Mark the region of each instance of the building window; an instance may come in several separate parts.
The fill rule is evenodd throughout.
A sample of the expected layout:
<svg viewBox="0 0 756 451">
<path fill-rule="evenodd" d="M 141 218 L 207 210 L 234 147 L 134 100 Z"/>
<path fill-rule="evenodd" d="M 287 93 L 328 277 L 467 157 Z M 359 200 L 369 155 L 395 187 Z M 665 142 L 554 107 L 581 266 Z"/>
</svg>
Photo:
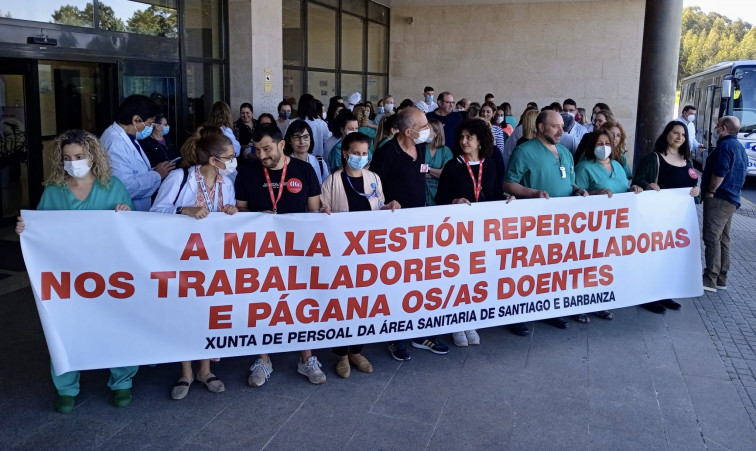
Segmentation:
<svg viewBox="0 0 756 451">
<path fill-rule="evenodd" d="M 133 33 L 174 38 L 178 37 L 178 23 L 177 0 L 68 0 L 64 2 L 52 2 L 45 0 L 28 0 L 21 2 L 8 2 L 0 8 L 0 17 L 27 20 L 75 27 L 96 28 L 101 30 Z"/>
<path fill-rule="evenodd" d="M 220 0 L 184 0 L 184 46 L 186 54 L 185 77 L 187 101 L 187 129 L 193 130 L 206 121 L 209 112 L 213 104 L 217 101 L 221 101 L 227 98 L 226 55 L 226 41 L 224 31 L 224 2 Z"/>
<path fill-rule="evenodd" d="M 310 93 L 327 106 L 330 97 L 337 95 L 345 97 L 356 91 L 361 93 L 364 100 L 376 101 L 386 95 L 388 87 L 388 63 L 389 9 L 375 2 L 363 0 L 283 0 L 283 57 L 284 71 L 283 90 L 284 98 L 295 101 L 305 92 Z"/>
</svg>

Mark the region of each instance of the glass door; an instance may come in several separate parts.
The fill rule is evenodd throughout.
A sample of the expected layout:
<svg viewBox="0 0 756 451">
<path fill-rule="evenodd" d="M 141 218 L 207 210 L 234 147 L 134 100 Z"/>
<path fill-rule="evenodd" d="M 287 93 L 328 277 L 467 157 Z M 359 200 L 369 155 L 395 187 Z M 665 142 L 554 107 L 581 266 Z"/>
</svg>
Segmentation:
<svg viewBox="0 0 756 451">
<path fill-rule="evenodd" d="M 166 119 L 170 128 L 170 132 L 167 138 L 171 143 L 175 143 L 184 138 L 178 135 L 184 124 L 177 121 L 177 113 L 182 110 L 177 106 L 179 99 L 177 95 L 179 67 L 178 63 L 147 63 L 141 62 L 137 63 L 123 62 L 122 91 L 123 98 L 136 94 L 144 95 L 152 99 L 160 109 L 161 113 Z"/>
<path fill-rule="evenodd" d="M 33 154 L 32 149 L 38 149 L 38 139 L 33 126 L 37 117 L 35 108 L 29 108 L 35 95 L 31 92 L 33 85 L 33 69 L 30 61 L 4 59 L 0 59 L 0 224 L 9 224 L 14 222 L 21 209 L 27 209 L 35 205 L 41 190 L 41 180 L 33 169 L 38 160 Z"/>
</svg>

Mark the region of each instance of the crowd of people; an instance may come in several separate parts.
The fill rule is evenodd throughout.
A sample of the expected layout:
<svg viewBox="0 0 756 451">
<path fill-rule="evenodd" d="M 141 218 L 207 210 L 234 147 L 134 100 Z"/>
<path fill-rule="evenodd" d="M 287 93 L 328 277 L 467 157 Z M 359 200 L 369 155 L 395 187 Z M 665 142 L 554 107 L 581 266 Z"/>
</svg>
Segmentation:
<svg viewBox="0 0 756 451">
<path fill-rule="evenodd" d="M 325 107 L 310 94 L 303 94 L 295 105 L 283 100 L 278 106 L 278 119 L 267 113 L 255 119 L 251 103 L 241 104 L 236 122 L 227 103 L 216 102 L 206 122 L 177 150 L 167 139 L 169 125 L 154 103 L 139 94 L 126 98 L 115 113 L 114 122 L 99 138 L 80 130 L 67 131 L 56 139 L 51 171 L 38 210 L 133 210 L 185 215 L 201 220 L 214 211 L 230 215 L 246 212 L 339 214 L 352 211 L 392 210 L 440 205 L 572 196 L 609 196 L 620 193 L 685 187 L 698 202 L 702 188 L 705 192 L 704 240 L 707 247 L 704 286 L 707 290 L 725 289 L 729 261 L 729 219 L 739 204 L 739 191 L 745 178 L 745 152 L 732 138 L 740 127 L 736 117 L 724 116 L 716 127 L 723 145 L 711 154 L 702 183 L 691 162 L 690 110 L 686 106 L 684 119 L 668 123 L 633 175 L 627 162 L 626 132 L 606 103 L 596 103 L 589 115 L 570 98 L 539 109 L 534 102 L 529 103 L 517 120 L 509 103 L 496 104 L 494 94 L 487 94 L 481 104 L 464 98 L 456 102 L 451 92 L 436 93 L 427 85 L 419 102 L 405 99 L 397 108 L 390 94 L 377 102 L 377 111 L 356 92 L 345 101 L 337 95 Z M 211 372 L 211 360 L 181 363 L 180 375 L 170 391 L 173 399 L 183 399 L 196 379 L 214 394 L 225 390 L 223 382 Z M 422 337 L 388 343 L 389 354 L 398 361 L 411 360 L 410 347 L 445 355 L 449 350 L 440 337 Z M 359 345 L 334 348 L 336 375 L 349 378 L 352 367 L 367 374 L 374 370 Z M 72 411 L 79 388 L 79 373 L 74 371 L 57 376 L 51 367 L 57 393 L 56 409 L 62 413 Z M 116 407 L 131 403 L 131 381 L 138 367 L 112 368 L 109 383 Z M 297 371 L 315 385 L 327 382 L 321 364 L 311 350 L 301 350 Z M 251 365 L 247 383 L 254 388 L 266 384 L 273 372 L 271 355 L 259 355 Z M 480 337 L 476 330 L 463 330 L 451 334 L 455 346 L 479 345 Z M 654 313 L 681 308 L 675 300 L 665 299 L 641 306 Z M 524 336 L 531 332 L 525 323 L 508 325 L 513 334 Z M 562 329 L 569 327 L 567 318 L 551 318 L 545 322 Z M 597 310 L 595 317 L 611 321 L 613 312 Z M 586 324 L 592 317 L 582 313 L 573 319 Z M 15 230 L 21 234 L 26 227 L 21 217 Z"/>
</svg>

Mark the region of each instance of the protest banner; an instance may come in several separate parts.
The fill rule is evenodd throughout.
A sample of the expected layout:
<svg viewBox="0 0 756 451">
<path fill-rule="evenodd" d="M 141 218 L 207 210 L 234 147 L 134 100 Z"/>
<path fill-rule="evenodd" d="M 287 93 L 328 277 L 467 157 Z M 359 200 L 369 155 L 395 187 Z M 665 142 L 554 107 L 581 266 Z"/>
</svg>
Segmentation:
<svg viewBox="0 0 756 451">
<path fill-rule="evenodd" d="M 624 307 L 665 298 L 701 296 L 702 292 L 699 231 L 695 206 L 686 189 L 620 195 L 524 200 L 389 211 L 276 215 L 260 213 L 214 214 L 200 221 L 187 216 L 137 212 L 87 211 L 23 211 L 26 228 L 20 240 L 42 324 L 56 372 L 269 353 L 397 340 Z"/>
</svg>

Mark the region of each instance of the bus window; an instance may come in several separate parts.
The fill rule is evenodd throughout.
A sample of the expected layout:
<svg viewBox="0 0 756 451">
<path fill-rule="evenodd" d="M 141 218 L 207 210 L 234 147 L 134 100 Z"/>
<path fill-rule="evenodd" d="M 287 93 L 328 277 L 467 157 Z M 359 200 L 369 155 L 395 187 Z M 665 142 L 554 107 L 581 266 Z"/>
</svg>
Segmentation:
<svg viewBox="0 0 756 451">
<path fill-rule="evenodd" d="M 734 82 L 733 107 L 733 115 L 739 118 L 741 122 L 741 131 L 745 133 L 756 132 L 756 69 L 749 68 L 736 71 Z"/>
</svg>

